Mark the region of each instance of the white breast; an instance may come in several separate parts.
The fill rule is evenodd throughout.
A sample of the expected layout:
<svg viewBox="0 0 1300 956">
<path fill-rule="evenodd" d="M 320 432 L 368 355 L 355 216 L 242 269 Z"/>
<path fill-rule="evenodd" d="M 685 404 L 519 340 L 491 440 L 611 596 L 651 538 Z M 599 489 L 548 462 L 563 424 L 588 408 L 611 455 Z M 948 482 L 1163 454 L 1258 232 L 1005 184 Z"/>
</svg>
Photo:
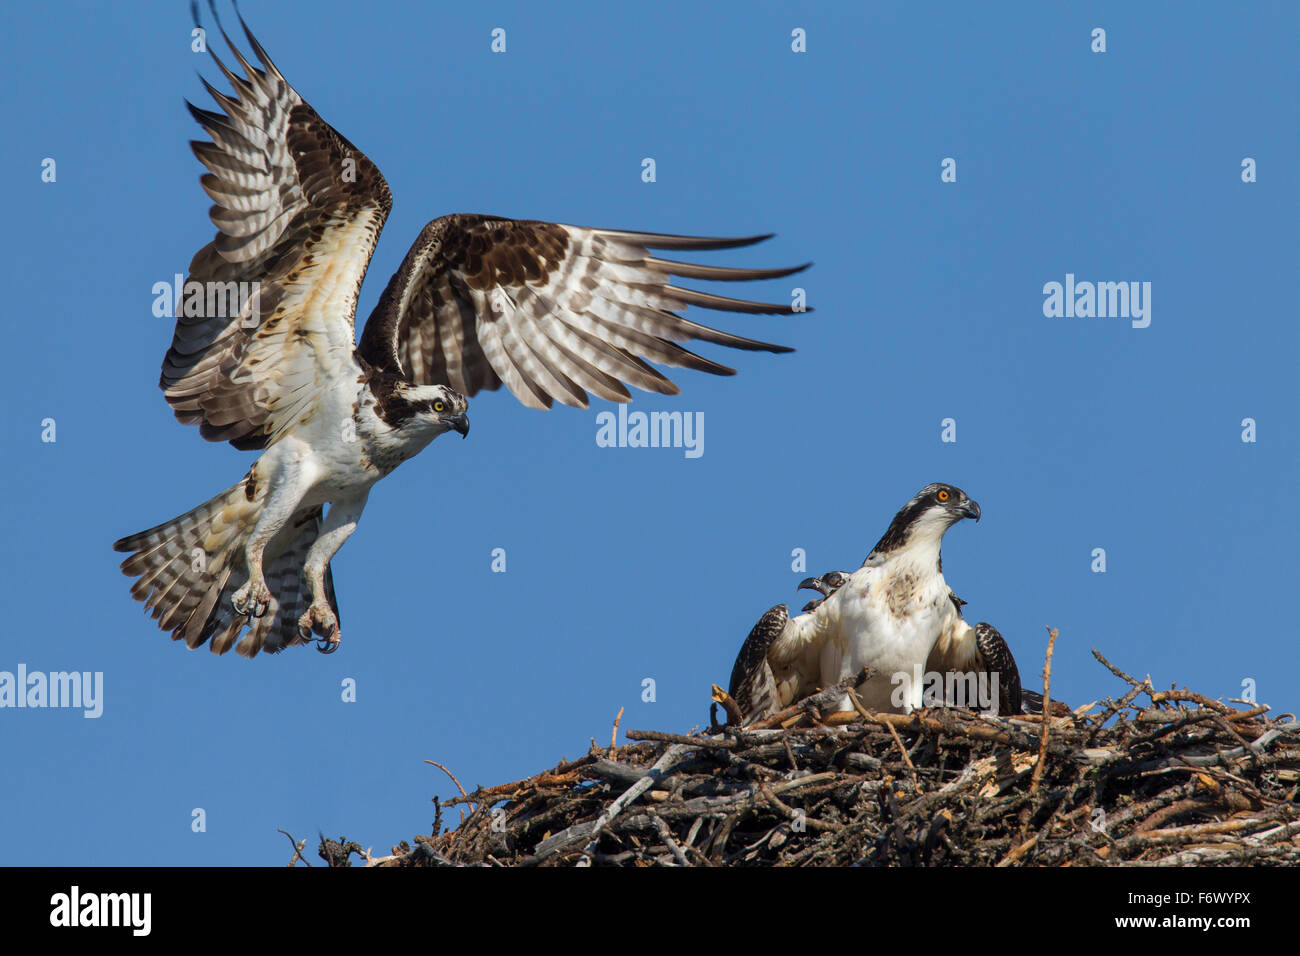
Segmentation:
<svg viewBox="0 0 1300 956">
<path fill-rule="evenodd" d="M 933 567 L 926 569 L 902 560 L 860 569 L 818 609 L 827 636 L 820 646 L 819 668 L 823 687 L 840 681 L 867 667 L 875 668 L 875 675 L 857 689 L 866 707 L 883 711 L 907 711 L 921 706 L 922 682 L 926 660 L 939 635 L 949 597 L 945 580 Z M 850 710 L 853 706 L 846 696 L 841 709 Z"/>
</svg>

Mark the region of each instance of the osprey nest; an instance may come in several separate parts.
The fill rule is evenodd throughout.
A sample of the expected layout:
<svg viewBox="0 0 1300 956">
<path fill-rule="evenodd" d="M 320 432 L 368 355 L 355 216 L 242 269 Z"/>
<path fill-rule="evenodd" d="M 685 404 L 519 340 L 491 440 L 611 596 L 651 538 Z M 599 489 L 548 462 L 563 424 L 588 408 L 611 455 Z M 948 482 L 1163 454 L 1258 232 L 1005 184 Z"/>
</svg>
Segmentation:
<svg viewBox="0 0 1300 956">
<path fill-rule="evenodd" d="M 821 714 L 817 695 L 752 727 L 714 726 L 697 736 L 628 730 L 629 746 L 592 746 L 586 755 L 524 780 L 478 789 L 437 805 L 432 835 L 418 836 L 380 856 L 352 841 L 320 839 L 319 855 L 331 865 L 408 866 L 788 866 L 897 865 L 1178 866 L 1300 863 L 1300 726 L 1291 715 L 1270 719 L 1267 705 L 1240 709 L 1187 690 L 1158 690 L 1094 656 L 1129 686 L 1125 694 L 1070 711 L 1050 701 L 1050 644 L 1044 684 L 1048 714 L 997 718 L 957 709 L 930 709 L 905 716 L 879 713 Z M 462 816 L 455 828 L 443 827 L 449 807 Z M 306 860 L 297 842 L 292 863 Z"/>
</svg>

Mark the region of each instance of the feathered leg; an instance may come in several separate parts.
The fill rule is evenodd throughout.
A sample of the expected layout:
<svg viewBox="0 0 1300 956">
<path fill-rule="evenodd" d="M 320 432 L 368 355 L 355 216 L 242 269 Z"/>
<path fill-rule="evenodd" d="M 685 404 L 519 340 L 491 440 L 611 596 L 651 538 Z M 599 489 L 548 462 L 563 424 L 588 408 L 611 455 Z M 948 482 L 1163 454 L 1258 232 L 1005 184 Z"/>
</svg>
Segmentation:
<svg viewBox="0 0 1300 956">
<path fill-rule="evenodd" d="M 325 639 L 318 649 L 325 653 L 331 653 L 336 650 L 341 640 L 340 625 L 329 600 L 324 579 L 326 569 L 334 556 L 355 529 L 368 497 L 367 489 L 355 496 L 339 499 L 332 503 L 322 525 L 321 532 L 313 544 L 305 561 L 303 574 L 311 593 L 311 605 L 298 621 L 299 632 L 304 640 L 308 640 L 313 632 Z"/>
<path fill-rule="evenodd" d="M 260 619 L 270 605 L 272 597 L 264 576 L 263 553 L 267 545 L 295 514 L 312 485 L 313 475 L 303 464 L 303 457 L 293 443 L 287 441 L 273 447 L 256 464 L 250 475 L 249 496 L 261 498 L 261 508 L 257 522 L 245 543 L 245 557 L 248 574 L 248 581 L 232 595 L 232 604 L 237 613 Z"/>
</svg>

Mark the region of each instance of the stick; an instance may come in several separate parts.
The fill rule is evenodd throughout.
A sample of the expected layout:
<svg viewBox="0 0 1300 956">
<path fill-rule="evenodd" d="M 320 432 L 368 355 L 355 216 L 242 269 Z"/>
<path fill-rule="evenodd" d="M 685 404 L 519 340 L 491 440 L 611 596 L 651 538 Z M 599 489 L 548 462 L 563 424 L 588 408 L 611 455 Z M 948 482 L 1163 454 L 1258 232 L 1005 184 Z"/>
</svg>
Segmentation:
<svg viewBox="0 0 1300 956">
<path fill-rule="evenodd" d="M 436 761 L 425 759 L 426 763 L 434 765 L 444 772 L 453 782 L 459 791 L 462 797 L 467 797 L 466 792 L 456 777 L 442 764 Z"/>
<path fill-rule="evenodd" d="M 697 737 L 653 731 L 629 730 L 625 735 L 629 740 L 640 741 L 655 741 L 681 744 L 685 746 L 724 749 L 730 749 L 737 746 L 737 742 L 734 738 L 722 737 Z"/>
<path fill-rule="evenodd" d="M 722 706 L 727 715 L 727 723 L 739 726 L 743 725 L 744 718 L 739 706 L 733 698 L 717 684 L 712 684 L 712 700 Z"/>
<path fill-rule="evenodd" d="M 609 751 L 609 759 L 616 759 L 616 740 L 619 727 L 624 711 L 624 707 L 620 707 L 613 724 L 611 736 L 611 741 Z"/>
<path fill-rule="evenodd" d="M 290 839 L 291 845 L 294 846 L 294 855 L 286 866 L 292 868 L 297 860 L 301 860 L 308 868 L 312 867 L 312 864 L 300 853 L 305 846 L 306 840 L 296 842 L 292 836 L 286 831 L 282 829 L 277 830 Z"/>
<path fill-rule="evenodd" d="M 1039 787 L 1046 762 L 1048 743 L 1051 721 L 1045 719 L 1042 723 L 1041 739 L 1038 758 L 1033 771 L 1029 796 L 1031 800 Z M 1056 629 L 1048 628 L 1049 639 L 1043 674 L 1043 711 L 1045 715 L 1049 713 L 1051 699 L 1050 691 L 1051 666 L 1054 650 L 1054 646 L 1058 633 Z"/>
<path fill-rule="evenodd" d="M 589 867 L 591 863 L 590 856 L 594 852 L 602 830 L 608 826 L 626 806 L 662 779 L 664 770 L 686 750 L 685 745 L 675 744 L 667 749 L 663 755 L 640 780 L 626 791 L 607 808 L 596 821 L 591 837 L 576 865 L 580 867 Z"/>
</svg>

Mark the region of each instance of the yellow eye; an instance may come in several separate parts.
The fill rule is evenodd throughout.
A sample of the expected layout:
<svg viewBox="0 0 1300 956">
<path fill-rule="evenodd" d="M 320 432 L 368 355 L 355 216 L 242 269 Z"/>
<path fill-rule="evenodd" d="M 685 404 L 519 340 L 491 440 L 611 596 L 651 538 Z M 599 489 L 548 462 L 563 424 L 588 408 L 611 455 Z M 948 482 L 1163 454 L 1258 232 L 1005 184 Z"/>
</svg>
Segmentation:
<svg viewBox="0 0 1300 956">
<path fill-rule="evenodd" d="M 435 401 L 433 407 L 436 412 L 441 412 L 444 410 L 445 406 L 443 402 L 439 400 L 440 401 Z"/>
<path fill-rule="evenodd" d="M 938 501 L 944 502 L 948 500 L 950 496 L 948 491 L 940 489 L 937 494 Z"/>
</svg>

